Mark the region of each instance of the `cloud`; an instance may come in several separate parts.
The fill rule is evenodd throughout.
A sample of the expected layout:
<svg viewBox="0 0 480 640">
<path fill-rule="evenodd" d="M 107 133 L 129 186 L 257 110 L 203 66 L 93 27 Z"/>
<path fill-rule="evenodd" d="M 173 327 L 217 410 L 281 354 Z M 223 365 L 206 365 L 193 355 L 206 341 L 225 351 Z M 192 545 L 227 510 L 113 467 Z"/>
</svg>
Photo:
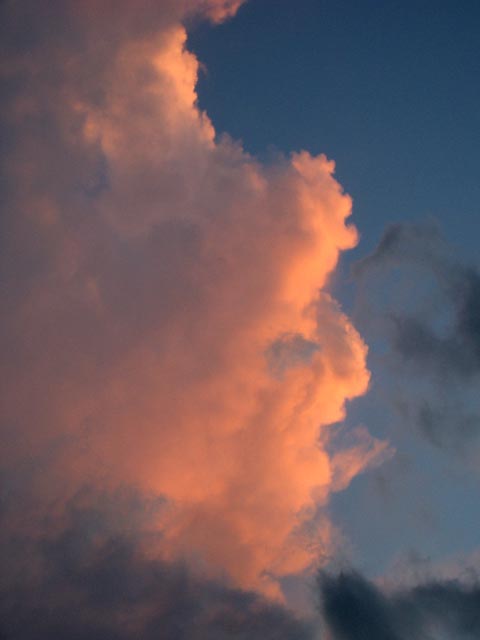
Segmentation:
<svg viewBox="0 0 480 640">
<path fill-rule="evenodd" d="M 364 435 L 360 444 L 338 459 L 327 453 L 325 425 L 344 419 L 346 401 L 367 391 L 366 344 L 325 288 L 340 252 L 356 245 L 357 231 L 346 223 L 352 202 L 333 177 L 334 163 L 303 151 L 270 166 L 262 165 L 226 136 L 218 139 L 209 117 L 198 109 L 195 88 L 199 62 L 186 48 L 185 25 L 196 16 L 218 21 L 234 14 L 239 1 L 52 2 L 41 9 L 28 0 L 2 5 L 4 103 L 2 130 L 5 134 L 1 288 L 4 303 L 0 329 L 2 345 L 2 466 L 11 478 L 19 469 L 28 479 L 30 521 L 41 520 L 54 504 L 59 508 L 85 483 L 111 489 L 123 483 L 162 497 L 170 507 L 158 515 L 163 561 L 201 561 L 213 577 L 226 573 L 240 586 L 278 595 L 277 577 L 306 569 L 316 559 L 315 544 L 305 539 L 306 524 L 332 492 L 383 453 L 384 446 Z M 325 518 L 311 535 L 329 548 L 332 528 Z"/>
<path fill-rule="evenodd" d="M 144 500 L 132 490 L 124 489 L 113 494 L 100 495 L 84 489 L 70 501 L 61 522 L 40 536 L 2 537 L 2 578 L 0 586 L 0 636 L 8 640 L 52 640 L 68 638 L 96 640 L 162 639 L 263 640 L 308 640 L 313 638 L 312 628 L 283 607 L 269 602 L 254 593 L 235 589 L 223 582 L 206 579 L 179 562 L 169 563 L 151 557 L 148 549 L 160 532 L 146 534 L 137 516 L 159 508 L 158 504 Z M 127 517 L 131 524 L 127 531 L 120 520 Z"/>
<path fill-rule="evenodd" d="M 478 585 L 466 586 L 456 581 L 434 581 L 392 593 L 386 593 L 358 573 L 349 571 L 334 575 L 322 573 L 318 581 L 321 598 L 321 606 L 327 627 L 333 640 L 360 640 L 364 638 L 370 640 L 415 640 L 428 637 L 441 638 L 447 640 L 468 640 L 479 637 L 480 629 L 479 607 L 480 603 L 480 589 Z"/>
<path fill-rule="evenodd" d="M 353 266 L 353 273 L 358 277 L 375 270 L 392 267 L 407 262 L 413 262 L 417 264 L 422 264 L 428 267 L 434 265 L 438 256 L 446 250 L 438 226 L 433 223 L 392 223 L 385 230 L 378 245 L 372 253 L 359 261 Z"/>
<path fill-rule="evenodd" d="M 389 348 L 388 356 L 384 361 L 396 377 L 395 403 L 404 420 L 414 423 L 427 439 L 437 446 L 460 451 L 467 449 L 479 433 L 479 408 L 474 389 L 480 372 L 480 274 L 475 266 L 466 264 L 458 258 L 442 236 L 438 227 L 432 224 L 405 224 L 390 225 L 373 254 L 356 263 L 354 271 L 362 288 L 360 317 L 366 328 L 369 318 L 373 320 L 377 333 L 385 336 Z"/>
<path fill-rule="evenodd" d="M 458 376 L 476 375 L 480 370 L 480 308 L 479 304 L 480 284 L 480 275 L 475 267 L 466 265 L 454 257 L 437 227 L 427 224 L 395 224 L 387 228 L 378 246 L 373 253 L 357 263 L 353 272 L 358 276 L 364 276 L 373 271 L 414 266 L 422 278 L 422 271 L 432 275 L 440 292 L 444 294 L 446 303 L 451 306 L 451 319 L 446 332 L 441 333 L 424 318 L 399 313 L 395 310 L 391 312 L 393 346 L 399 355 L 416 365 Z"/>
<path fill-rule="evenodd" d="M 319 600 L 319 616 L 301 620 L 284 606 L 270 601 L 257 593 L 234 587 L 228 579 L 214 579 L 206 575 L 201 564 L 193 565 L 180 560 L 168 561 L 155 553 L 165 532 L 157 527 L 157 516 L 168 507 L 167 502 L 153 495 L 148 496 L 124 485 L 111 492 L 101 492 L 95 487 L 82 487 L 56 515 L 51 511 L 38 529 L 12 531 L 8 524 L 11 509 L 18 509 L 20 498 L 18 492 L 4 490 L 8 483 L 3 483 L 2 508 L 0 518 L 0 560 L 2 568 L 0 583 L 0 637 L 10 640 L 102 639 L 125 640 L 132 638 L 153 639 L 208 640 L 312 640 L 321 636 L 334 640 L 420 640 L 429 636 L 446 640 L 473 640 L 480 632 L 480 591 L 475 575 L 466 583 L 448 577 L 450 570 L 441 572 L 442 578 L 429 578 L 411 586 L 379 586 L 351 569 L 338 574 L 319 572 L 314 590 Z"/>
</svg>

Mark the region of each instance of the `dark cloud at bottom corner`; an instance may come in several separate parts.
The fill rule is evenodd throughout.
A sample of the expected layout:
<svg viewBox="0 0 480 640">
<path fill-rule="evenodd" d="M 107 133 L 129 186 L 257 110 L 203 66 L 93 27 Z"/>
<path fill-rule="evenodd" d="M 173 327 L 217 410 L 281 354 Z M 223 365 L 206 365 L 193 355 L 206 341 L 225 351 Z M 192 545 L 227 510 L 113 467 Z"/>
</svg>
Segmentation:
<svg viewBox="0 0 480 640">
<path fill-rule="evenodd" d="M 1 533 L 0 622 L 0 640 L 7 640 L 188 640 L 261 640 L 308 640 L 314 637 L 312 628 L 282 605 L 268 601 L 254 592 L 241 590 L 202 575 L 200 571 L 189 568 L 185 562 L 166 562 L 149 550 L 150 537 L 130 523 L 128 528 L 120 524 L 123 515 L 138 514 L 141 498 L 132 491 L 112 496 L 88 494 L 72 499 L 56 523 L 49 522 L 48 534 L 38 533 L 37 529 Z"/>
<path fill-rule="evenodd" d="M 476 584 L 464 584 L 455 580 L 433 580 L 406 588 L 398 589 L 392 592 L 383 590 L 354 570 L 335 574 L 319 573 L 318 582 L 322 612 L 331 640 L 473 640 L 480 637 L 480 586 Z"/>
<path fill-rule="evenodd" d="M 21 510 L 21 503 L 4 502 L 0 522 L 0 640 L 223 640 L 314 640 L 472 640 L 480 637 L 480 586 L 476 583 L 463 584 L 456 581 L 433 581 L 395 590 L 384 589 L 354 570 L 333 573 L 320 570 L 315 583 L 318 614 L 308 620 L 302 619 L 284 605 L 270 601 L 256 593 L 235 588 L 223 581 L 206 576 L 198 566 L 192 567 L 184 561 L 166 562 L 160 554 L 162 533 L 152 529 L 147 515 L 163 508 L 160 501 L 153 503 L 131 488 L 109 493 L 85 489 L 70 500 L 54 522 L 51 517 L 43 528 L 39 523 L 14 530 L 3 525 L 12 520 L 12 510 Z"/>
</svg>

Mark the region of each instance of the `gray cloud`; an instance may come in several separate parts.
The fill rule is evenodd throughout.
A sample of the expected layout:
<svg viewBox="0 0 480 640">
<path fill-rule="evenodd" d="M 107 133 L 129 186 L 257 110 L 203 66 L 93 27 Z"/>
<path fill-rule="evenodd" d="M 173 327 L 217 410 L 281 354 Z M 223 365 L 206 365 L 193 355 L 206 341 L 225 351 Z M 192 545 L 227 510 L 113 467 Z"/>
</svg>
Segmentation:
<svg viewBox="0 0 480 640">
<path fill-rule="evenodd" d="M 454 581 L 437 582 L 433 581 L 422 585 L 388 594 L 383 592 L 357 572 L 349 571 L 338 575 L 320 574 L 318 581 L 321 599 L 321 608 L 328 628 L 332 635 L 332 640 L 419 640 L 427 638 L 440 638 L 444 640 L 471 640 L 480 636 L 480 589 L 478 585 L 466 586 Z"/>
<path fill-rule="evenodd" d="M 358 277 L 366 274 L 370 271 L 381 268 L 390 267 L 409 261 L 421 264 L 431 265 L 436 262 L 439 253 L 444 253 L 446 249 L 438 226 L 433 223 L 414 224 L 408 223 L 393 223 L 386 228 L 378 245 L 372 253 L 356 263 L 353 268 L 354 275 Z"/>
<path fill-rule="evenodd" d="M 370 333 L 381 333 L 386 339 L 388 353 L 381 366 L 386 367 L 393 376 L 393 402 L 403 420 L 413 422 L 421 433 L 434 445 L 463 451 L 480 433 L 480 409 L 475 391 L 480 371 L 480 273 L 474 265 L 464 264 L 453 251 L 434 224 L 413 224 L 406 223 L 388 226 L 376 250 L 354 266 L 354 273 L 360 285 L 360 326 L 368 336 L 370 326 L 376 327 Z"/>
<path fill-rule="evenodd" d="M 354 266 L 354 275 L 367 278 L 374 272 L 385 271 L 389 274 L 395 269 L 414 266 L 420 279 L 430 273 L 444 298 L 444 303 L 450 306 L 451 321 L 447 331 L 441 335 L 432 325 L 421 316 L 409 315 L 396 310 L 390 313 L 393 346 L 399 355 L 413 364 L 423 366 L 431 370 L 439 370 L 457 375 L 472 375 L 480 372 L 480 274 L 474 266 L 465 265 L 453 255 L 437 227 L 429 224 L 405 224 L 393 224 L 387 228 L 376 250 Z"/>
<path fill-rule="evenodd" d="M 455 264 L 445 266 L 445 273 L 438 283 L 446 290 L 453 314 L 453 321 L 447 334 L 440 337 L 432 327 L 416 318 L 396 315 L 392 318 L 394 327 L 393 342 L 396 351 L 406 360 L 413 361 L 425 368 L 459 376 L 468 376 L 477 375 L 480 370 L 480 276 L 475 269 Z"/>
</svg>

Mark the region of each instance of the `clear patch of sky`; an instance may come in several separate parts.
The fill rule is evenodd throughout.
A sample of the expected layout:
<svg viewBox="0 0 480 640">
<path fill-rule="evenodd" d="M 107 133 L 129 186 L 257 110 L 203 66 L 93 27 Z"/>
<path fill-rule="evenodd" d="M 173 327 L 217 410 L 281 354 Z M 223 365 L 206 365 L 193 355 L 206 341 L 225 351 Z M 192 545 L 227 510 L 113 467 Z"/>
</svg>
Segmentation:
<svg viewBox="0 0 480 640">
<path fill-rule="evenodd" d="M 396 455 L 377 469 L 364 474 L 355 479 L 347 490 L 334 495 L 330 507 L 333 519 L 341 528 L 351 545 L 351 556 L 355 565 L 371 575 L 382 574 L 396 558 L 407 555 L 412 551 L 433 562 L 461 554 L 468 554 L 478 549 L 478 532 L 480 524 L 480 512 L 478 504 L 479 475 L 466 470 L 465 460 L 452 458 L 448 452 L 438 451 L 412 433 L 408 425 L 396 425 L 392 439 L 397 449 Z M 362 409 L 355 412 L 357 418 L 363 414 L 371 431 L 383 423 L 384 433 L 392 428 L 392 414 L 373 401 L 373 406 L 367 407 L 366 400 Z"/>
<path fill-rule="evenodd" d="M 336 161 L 338 179 L 355 200 L 355 221 L 362 233 L 361 254 L 373 248 L 388 221 L 434 216 L 440 219 L 448 235 L 468 253 L 476 253 L 480 197 L 479 159 L 480 145 L 480 2 L 435 0 L 335 0 L 250 0 L 233 20 L 217 27 L 198 26 L 189 37 L 189 44 L 207 68 L 199 83 L 200 106 L 208 111 L 218 131 L 242 139 L 247 150 L 264 157 L 272 147 L 287 152 L 304 148 L 314 153 L 324 152 Z"/>
</svg>

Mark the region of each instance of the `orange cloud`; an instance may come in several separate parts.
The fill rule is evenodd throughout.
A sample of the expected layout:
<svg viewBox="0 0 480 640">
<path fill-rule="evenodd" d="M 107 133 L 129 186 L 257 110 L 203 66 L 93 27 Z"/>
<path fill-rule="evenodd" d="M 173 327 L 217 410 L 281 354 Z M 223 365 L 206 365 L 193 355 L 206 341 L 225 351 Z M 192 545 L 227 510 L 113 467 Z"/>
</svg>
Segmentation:
<svg viewBox="0 0 480 640">
<path fill-rule="evenodd" d="M 160 553 L 167 557 L 185 556 L 215 571 L 224 571 L 238 584 L 276 594 L 278 577 L 305 569 L 317 558 L 319 540 L 326 550 L 333 543 L 331 527 L 326 518 L 308 535 L 306 525 L 327 498 L 386 450 L 364 434 L 359 446 L 330 458 L 326 451 L 326 426 L 345 417 L 345 402 L 365 392 L 369 382 L 364 342 L 333 299 L 323 290 L 341 252 L 357 244 L 356 230 L 346 223 L 352 204 L 333 177 L 334 163 L 303 151 L 276 166 L 264 166 L 227 138 L 216 140 L 213 125 L 196 104 L 197 59 L 185 49 L 186 35 L 181 22 L 193 3 L 146 3 L 158 28 L 140 21 L 130 32 L 126 26 L 134 4 L 124 2 L 107 12 L 104 5 L 88 2 L 83 8 L 79 40 L 88 47 L 81 55 L 69 39 L 45 43 L 38 57 L 17 63 L 28 79 L 10 105 L 9 118 L 19 130 L 8 168 L 12 188 L 7 290 L 8 312 L 2 322 L 7 355 L 2 367 L 7 383 L 3 394 L 6 464 L 27 465 L 42 496 L 64 497 L 86 482 L 104 485 L 132 484 L 165 497 L 169 503 L 158 524 L 164 532 Z M 205 11 L 215 22 L 234 13 L 240 2 L 202 2 Z M 100 44 L 99 23 L 107 30 Z"/>
</svg>

